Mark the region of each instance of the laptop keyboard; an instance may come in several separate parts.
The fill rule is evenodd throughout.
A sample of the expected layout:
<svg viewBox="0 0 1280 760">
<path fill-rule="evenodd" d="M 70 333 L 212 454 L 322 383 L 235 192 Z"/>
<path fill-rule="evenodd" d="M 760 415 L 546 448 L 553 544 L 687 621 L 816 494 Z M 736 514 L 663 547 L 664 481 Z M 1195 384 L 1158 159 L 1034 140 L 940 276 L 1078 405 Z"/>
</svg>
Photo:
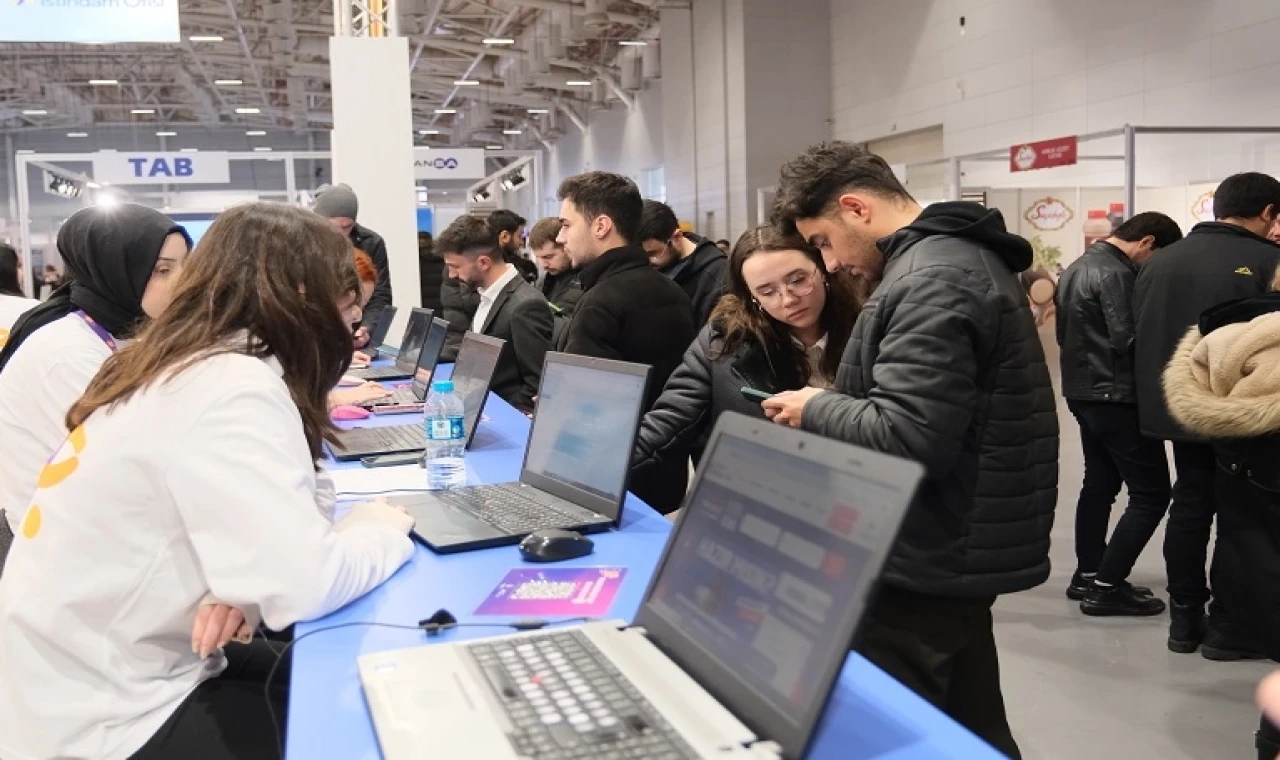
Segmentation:
<svg viewBox="0 0 1280 760">
<path fill-rule="evenodd" d="M 422 400 L 418 399 L 411 387 L 399 387 L 394 390 L 391 395 L 371 402 L 374 406 L 410 404 L 422 403 Z"/>
<path fill-rule="evenodd" d="M 368 368 L 349 373 L 356 377 L 366 380 L 391 379 L 404 377 L 410 374 L 396 367 L 379 367 L 377 368 Z"/>
<path fill-rule="evenodd" d="M 401 451 L 425 450 L 425 429 L 420 425 L 403 425 L 400 426 L 359 428 L 359 435 L 350 437 L 349 448 L 356 448 L 360 450 Z"/>
<path fill-rule="evenodd" d="M 489 643 L 475 643 L 466 647 L 483 671 L 492 689 L 502 701 L 514 729 L 507 735 L 516 751 L 526 757 L 541 760 L 696 760 L 697 754 L 624 676 L 578 631 L 563 631 Z"/>
<path fill-rule="evenodd" d="M 540 529 L 573 526 L 584 522 L 583 516 L 559 508 L 553 505 L 532 500 L 522 493 L 499 486 L 439 491 L 434 494 L 439 499 L 459 508 L 496 528 L 512 534 L 532 532 Z"/>
</svg>

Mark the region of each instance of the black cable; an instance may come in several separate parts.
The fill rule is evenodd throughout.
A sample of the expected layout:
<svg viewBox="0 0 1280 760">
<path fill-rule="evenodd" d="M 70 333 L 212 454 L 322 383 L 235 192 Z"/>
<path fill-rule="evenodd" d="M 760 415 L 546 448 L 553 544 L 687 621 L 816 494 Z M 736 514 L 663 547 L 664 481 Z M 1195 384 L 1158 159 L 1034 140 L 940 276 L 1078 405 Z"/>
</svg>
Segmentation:
<svg viewBox="0 0 1280 760">
<path fill-rule="evenodd" d="M 460 627 L 477 628 L 511 628 L 517 631 L 527 631 L 538 630 L 553 625 L 590 622 L 593 618 L 587 617 L 579 617 L 552 621 L 535 618 L 523 619 L 508 623 L 457 623 L 456 621 L 444 623 L 429 622 L 432 618 L 425 619 L 416 625 L 394 624 L 370 621 L 359 621 L 338 624 L 310 631 L 289 641 L 279 652 L 276 660 L 269 671 L 264 686 L 264 695 L 269 715 L 276 738 L 279 757 L 284 760 L 284 736 L 275 712 L 271 696 L 271 686 L 279 665 L 293 646 L 312 635 L 352 627 L 377 627 L 404 630 L 423 630 L 429 635 L 436 635 L 442 631 Z M 441 610 L 433 618 L 439 617 L 442 613 L 451 619 L 447 611 Z"/>
</svg>

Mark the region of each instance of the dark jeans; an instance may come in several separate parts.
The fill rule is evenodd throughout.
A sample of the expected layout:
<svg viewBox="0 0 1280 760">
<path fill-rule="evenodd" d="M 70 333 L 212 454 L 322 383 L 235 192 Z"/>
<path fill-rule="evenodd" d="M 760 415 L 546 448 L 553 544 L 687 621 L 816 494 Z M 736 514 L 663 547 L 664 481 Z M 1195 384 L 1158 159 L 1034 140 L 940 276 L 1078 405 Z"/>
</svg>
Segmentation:
<svg viewBox="0 0 1280 760">
<path fill-rule="evenodd" d="M 1114 403 L 1069 401 L 1067 405 L 1079 423 L 1084 462 L 1084 478 L 1077 505 L 1075 523 L 1077 570 L 1084 573 L 1097 572 L 1099 581 L 1116 584 L 1127 579 L 1138 557 L 1154 533 L 1169 506 L 1171 491 L 1167 461 L 1163 443 L 1141 435 L 1136 405 Z M 1107 535 L 1112 507 L 1122 485 L 1128 488 L 1129 502 L 1108 542 Z"/>
<path fill-rule="evenodd" d="M 1215 484 L 1217 465 L 1213 448 L 1208 445 L 1174 442 L 1173 448 L 1177 479 L 1174 485 L 1165 536 L 1164 553 L 1169 583 L 1168 590 L 1172 600 L 1185 605 L 1202 605 L 1209 601 L 1211 596 L 1206 575 L 1206 562 L 1213 521 L 1216 513 Z"/>
<path fill-rule="evenodd" d="M 1010 758 L 1022 757 L 1008 725 L 1000 684 L 1000 675 L 991 611 L 995 598 L 967 599 L 929 596 L 883 586 L 868 612 L 864 628 L 856 648 L 863 656 Z"/>
<path fill-rule="evenodd" d="M 219 677 L 207 680 L 199 685 L 152 738 L 131 760 L 275 760 L 279 759 L 278 736 L 269 717 L 264 689 L 268 673 L 277 660 L 277 652 L 283 645 L 272 646 L 259 638 L 247 645 L 232 644 L 227 647 L 228 667 Z M 276 719 L 282 726 L 286 716 L 290 663 L 287 658 L 277 669 L 272 682 L 271 697 Z"/>
</svg>

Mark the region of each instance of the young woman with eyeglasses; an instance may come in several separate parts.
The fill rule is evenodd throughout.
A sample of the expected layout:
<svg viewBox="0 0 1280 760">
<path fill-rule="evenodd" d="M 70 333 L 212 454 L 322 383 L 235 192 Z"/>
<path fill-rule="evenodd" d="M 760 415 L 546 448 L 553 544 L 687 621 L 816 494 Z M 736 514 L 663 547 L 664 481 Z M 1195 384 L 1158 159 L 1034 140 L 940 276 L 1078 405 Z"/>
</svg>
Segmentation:
<svg viewBox="0 0 1280 760">
<path fill-rule="evenodd" d="M 733 411 L 764 417 L 759 401 L 746 398 L 741 390 L 746 387 L 770 394 L 808 386 L 831 387 L 844 349 L 865 297 L 861 281 L 848 274 L 827 274 L 820 252 L 797 236 L 789 236 L 767 225 L 744 232 L 729 257 L 727 292 L 665 386 L 662 394 L 643 421 L 632 457 L 631 488 L 659 511 L 668 512 L 679 506 L 680 494 L 667 493 L 660 482 L 664 464 L 699 456 L 709 433 L 722 411 Z"/>
</svg>

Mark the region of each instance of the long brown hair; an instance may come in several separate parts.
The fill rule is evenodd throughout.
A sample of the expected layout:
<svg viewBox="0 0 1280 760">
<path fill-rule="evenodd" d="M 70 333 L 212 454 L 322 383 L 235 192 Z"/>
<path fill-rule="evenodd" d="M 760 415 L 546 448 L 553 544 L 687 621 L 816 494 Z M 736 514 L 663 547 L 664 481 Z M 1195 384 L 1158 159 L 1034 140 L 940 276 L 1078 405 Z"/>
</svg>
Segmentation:
<svg viewBox="0 0 1280 760">
<path fill-rule="evenodd" d="M 831 274 L 827 272 L 820 252 L 798 235 L 789 234 L 769 225 L 762 225 L 745 232 L 738 240 L 729 257 L 729 291 L 719 302 L 709 319 L 721 340 L 715 358 L 732 353 L 748 343 L 755 343 L 761 347 L 779 385 L 783 387 L 798 388 L 806 385 L 814 370 L 834 381 L 844 349 L 866 296 L 867 288 L 861 279 L 846 273 Z M 745 261 L 757 253 L 787 251 L 800 251 L 815 265 L 827 293 L 819 324 L 827 336 L 827 344 L 819 368 L 810 368 L 804 351 L 794 342 L 789 326 L 771 317 L 756 301 L 742 274 Z"/>
<path fill-rule="evenodd" d="M 173 376 L 202 359 L 218 353 L 243 352 L 261 359 L 273 355 L 283 368 L 283 379 L 298 409 L 313 458 L 320 459 L 323 440 L 336 441 L 336 429 L 328 418 L 326 398 L 351 362 L 351 334 L 339 311 L 338 301 L 356 285 L 350 242 L 314 213 L 282 204 L 252 203 L 228 209 L 217 218 L 183 268 L 169 307 L 138 334 L 136 341 L 111 356 L 67 416 L 68 429 L 76 428 L 98 409 L 127 401 L 134 393 Z M 247 345 L 235 341 L 244 332 L 250 337 Z"/>
</svg>

